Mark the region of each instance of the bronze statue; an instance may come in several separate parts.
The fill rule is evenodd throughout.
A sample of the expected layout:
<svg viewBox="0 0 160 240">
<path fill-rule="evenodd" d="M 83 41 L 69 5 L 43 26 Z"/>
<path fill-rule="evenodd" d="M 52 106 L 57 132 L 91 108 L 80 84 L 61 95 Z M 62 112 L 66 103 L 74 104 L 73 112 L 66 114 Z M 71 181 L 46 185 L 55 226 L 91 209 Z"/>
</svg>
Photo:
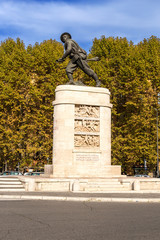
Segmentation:
<svg viewBox="0 0 160 240">
<path fill-rule="evenodd" d="M 96 61 L 99 59 L 97 58 L 87 59 L 87 54 L 85 50 L 84 50 L 74 41 L 69 33 L 66 32 L 62 34 L 60 38 L 64 45 L 65 52 L 62 58 L 58 59 L 57 62 L 63 62 L 67 56 L 68 57 L 71 59 L 66 68 L 66 73 L 69 79 L 69 82 L 66 84 L 71 84 L 76 85 L 76 82 L 74 82 L 73 77 L 73 73 L 77 68 L 78 67 L 85 73 L 89 76 L 93 78 L 96 82 L 96 86 L 99 87 L 100 87 L 101 83 L 97 75 L 89 66 L 87 62 L 90 61 Z"/>
</svg>

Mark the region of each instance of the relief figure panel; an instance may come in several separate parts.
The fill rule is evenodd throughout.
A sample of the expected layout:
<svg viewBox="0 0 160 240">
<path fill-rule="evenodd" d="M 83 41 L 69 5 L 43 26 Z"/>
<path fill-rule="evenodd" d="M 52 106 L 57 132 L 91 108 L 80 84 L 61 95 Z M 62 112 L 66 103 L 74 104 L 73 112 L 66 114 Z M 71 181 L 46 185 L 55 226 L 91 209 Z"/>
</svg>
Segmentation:
<svg viewBox="0 0 160 240">
<path fill-rule="evenodd" d="M 100 116 L 100 108 L 96 106 L 80 105 L 75 105 L 75 117 L 86 117 L 95 118 L 99 118 Z"/>
<path fill-rule="evenodd" d="M 74 138 L 74 143 L 75 147 L 99 147 L 100 145 L 100 139 L 99 135 L 75 135 Z"/>
<path fill-rule="evenodd" d="M 100 122 L 97 120 L 90 120 L 76 119 L 75 122 L 75 132 L 99 132 L 100 130 Z"/>
</svg>

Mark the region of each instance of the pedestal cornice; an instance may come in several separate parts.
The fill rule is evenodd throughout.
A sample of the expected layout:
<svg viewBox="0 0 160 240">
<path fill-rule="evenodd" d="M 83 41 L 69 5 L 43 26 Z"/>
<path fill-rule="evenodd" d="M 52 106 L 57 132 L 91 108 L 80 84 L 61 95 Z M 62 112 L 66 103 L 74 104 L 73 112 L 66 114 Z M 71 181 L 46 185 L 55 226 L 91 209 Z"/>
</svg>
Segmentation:
<svg viewBox="0 0 160 240">
<path fill-rule="evenodd" d="M 56 89 L 55 91 L 56 95 L 56 100 L 52 102 L 53 106 L 63 104 L 77 104 L 86 105 L 99 106 L 112 108 L 112 104 L 110 102 L 110 94 L 109 90 L 105 88 L 95 87 L 80 86 L 72 85 L 59 85 Z"/>
</svg>

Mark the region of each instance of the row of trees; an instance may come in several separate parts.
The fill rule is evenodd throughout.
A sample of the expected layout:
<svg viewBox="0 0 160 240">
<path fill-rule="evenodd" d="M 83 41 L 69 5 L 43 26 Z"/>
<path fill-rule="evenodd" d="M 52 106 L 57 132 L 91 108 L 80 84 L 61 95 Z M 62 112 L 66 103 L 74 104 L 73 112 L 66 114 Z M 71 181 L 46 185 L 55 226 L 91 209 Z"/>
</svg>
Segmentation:
<svg viewBox="0 0 160 240">
<path fill-rule="evenodd" d="M 0 162 L 1 166 L 7 165 L 14 169 L 19 163 L 21 167 L 28 166 L 42 166 L 52 159 L 52 140 L 53 110 L 52 103 L 56 86 L 68 82 L 65 72 L 65 68 L 67 61 L 59 65 L 55 61 L 63 55 L 63 45 L 54 40 L 45 41 L 41 44 L 29 45 L 26 49 L 23 42 L 19 38 L 15 41 L 12 39 L 8 39 L 0 44 L 0 149 Z M 90 53 L 90 57 L 95 56 L 99 56 L 101 61 L 90 63 L 93 70 L 95 70 L 102 82 L 103 87 L 108 88 L 111 93 L 111 101 L 113 105 L 112 114 L 112 163 L 122 165 L 122 170 L 126 173 L 131 173 L 134 166 L 142 165 L 145 159 L 150 170 L 154 170 L 156 165 L 156 109 L 159 109 L 157 95 L 160 90 L 160 39 L 153 37 L 146 39 L 136 45 L 124 38 L 105 38 L 104 36 L 99 39 L 94 39 Z M 94 86 L 95 82 L 86 75 L 85 76 L 81 70 L 77 70 L 74 75 L 75 80 L 82 79 L 85 84 L 89 86 Z"/>
</svg>

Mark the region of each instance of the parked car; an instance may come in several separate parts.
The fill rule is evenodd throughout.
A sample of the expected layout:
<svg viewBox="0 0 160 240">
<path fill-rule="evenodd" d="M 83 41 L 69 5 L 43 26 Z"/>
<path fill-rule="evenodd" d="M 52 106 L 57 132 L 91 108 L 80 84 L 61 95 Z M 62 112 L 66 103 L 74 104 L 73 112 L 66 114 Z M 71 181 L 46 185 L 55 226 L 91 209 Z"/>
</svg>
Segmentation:
<svg viewBox="0 0 160 240">
<path fill-rule="evenodd" d="M 4 175 L 21 175 L 23 174 L 17 171 L 5 171 L 1 174 Z"/>
<path fill-rule="evenodd" d="M 25 172 L 24 175 L 27 176 L 31 176 L 32 174 L 32 172 Z"/>
<path fill-rule="evenodd" d="M 44 174 L 44 172 L 32 172 L 32 174 L 33 176 L 38 175 Z"/>
<path fill-rule="evenodd" d="M 34 176 L 44 174 L 44 172 L 27 172 L 23 174 L 26 176 Z"/>
<path fill-rule="evenodd" d="M 133 177 L 151 177 L 148 175 L 138 174 Z"/>
</svg>

